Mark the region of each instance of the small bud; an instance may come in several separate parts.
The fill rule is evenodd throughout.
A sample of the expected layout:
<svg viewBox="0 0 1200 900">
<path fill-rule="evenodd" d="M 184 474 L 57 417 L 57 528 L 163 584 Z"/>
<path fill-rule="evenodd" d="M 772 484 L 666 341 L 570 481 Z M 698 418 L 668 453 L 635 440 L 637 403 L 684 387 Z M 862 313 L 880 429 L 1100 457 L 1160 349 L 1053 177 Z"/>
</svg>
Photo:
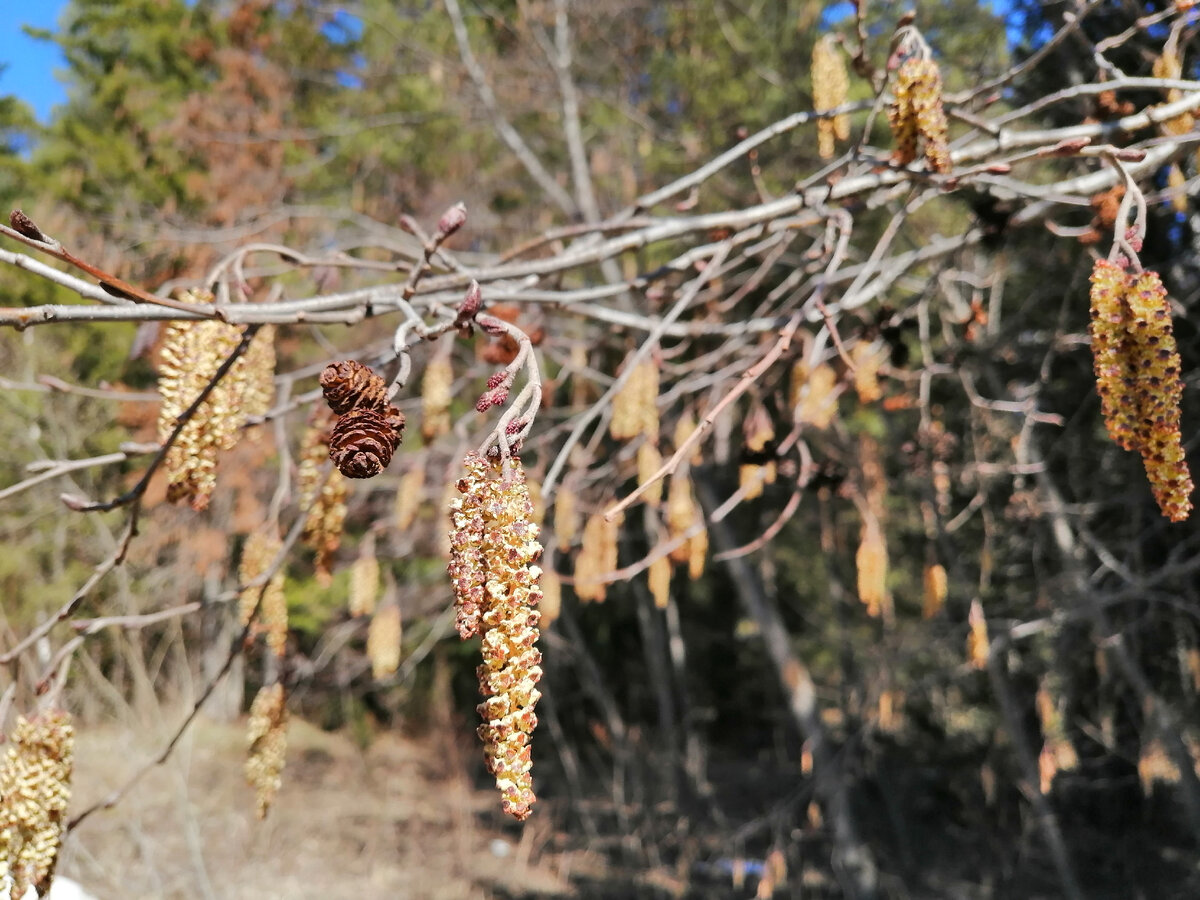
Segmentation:
<svg viewBox="0 0 1200 900">
<path fill-rule="evenodd" d="M 485 412 L 492 407 L 503 404 L 507 399 L 509 395 L 509 388 L 507 384 L 503 384 L 490 391 L 485 392 L 478 400 L 476 406 L 476 410 L 481 413 Z"/>
<path fill-rule="evenodd" d="M 481 307 L 482 295 L 478 282 L 472 280 L 463 299 L 458 308 L 455 323 L 458 328 L 466 328 L 473 322 Z"/>
<path fill-rule="evenodd" d="M 404 231 L 410 234 L 415 234 L 420 230 L 414 218 L 406 213 L 399 218 L 399 227 Z"/>
<path fill-rule="evenodd" d="M 465 224 L 467 217 L 465 203 L 459 202 L 445 211 L 437 223 L 437 234 L 443 239 L 452 235 L 456 232 Z"/>
<path fill-rule="evenodd" d="M 10 223 L 12 228 L 23 235 L 33 240 L 45 243 L 50 242 L 44 234 L 28 216 L 20 210 L 12 210 L 10 214 Z"/>
<path fill-rule="evenodd" d="M 1085 137 L 1080 138 L 1066 139 L 1051 147 L 1044 151 L 1041 155 L 1048 156 L 1070 156 L 1074 155 L 1091 143 L 1091 138 Z"/>
</svg>

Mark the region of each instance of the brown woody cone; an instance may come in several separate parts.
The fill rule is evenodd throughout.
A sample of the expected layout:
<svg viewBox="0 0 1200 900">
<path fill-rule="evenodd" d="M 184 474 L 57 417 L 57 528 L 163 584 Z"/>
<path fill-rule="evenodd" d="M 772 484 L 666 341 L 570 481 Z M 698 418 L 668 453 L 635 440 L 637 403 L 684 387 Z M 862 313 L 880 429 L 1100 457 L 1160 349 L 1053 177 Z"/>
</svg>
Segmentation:
<svg viewBox="0 0 1200 900">
<path fill-rule="evenodd" d="M 356 408 L 374 410 L 383 414 L 387 408 L 387 389 L 383 378 L 368 367 L 354 360 L 345 360 L 330 364 L 321 373 L 320 382 L 326 401 L 332 411 L 340 416 Z"/>
<path fill-rule="evenodd" d="M 386 468 L 401 440 L 404 418 L 394 407 L 390 407 L 386 416 L 370 408 L 357 407 L 341 416 L 333 429 L 329 442 L 330 456 L 341 473 L 347 477 L 360 479 L 373 477 Z"/>
</svg>

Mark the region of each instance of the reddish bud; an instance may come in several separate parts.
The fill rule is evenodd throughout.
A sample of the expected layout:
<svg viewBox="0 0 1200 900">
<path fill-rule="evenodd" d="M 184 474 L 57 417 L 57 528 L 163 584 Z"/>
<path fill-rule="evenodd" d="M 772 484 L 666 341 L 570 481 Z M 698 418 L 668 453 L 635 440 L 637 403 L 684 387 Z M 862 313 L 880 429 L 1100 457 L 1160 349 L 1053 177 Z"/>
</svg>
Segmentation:
<svg viewBox="0 0 1200 900">
<path fill-rule="evenodd" d="M 479 312 L 482 304 L 482 294 L 480 286 L 476 281 L 472 280 L 462 301 L 457 309 L 455 325 L 460 328 L 468 326 Z"/>
<path fill-rule="evenodd" d="M 509 373 L 502 371 L 493 374 L 488 378 L 487 385 L 488 390 L 493 390 L 498 387 L 510 378 Z"/>
<path fill-rule="evenodd" d="M 467 217 L 465 203 L 459 202 L 445 211 L 437 223 L 437 232 L 443 239 L 455 233 L 465 224 Z"/>
<path fill-rule="evenodd" d="M 507 384 L 502 384 L 494 389 L 486 392 L 480 397 L 476 405 L 477 411 L 483 413 L 492 407 L 503 404 L 507 399 L 509 395 L 509 388 Z"/>
<path fill-rule="evenodd" d="M 24 236 L 36 241 L 46 243 L 49 241 L 46 237 L 29 217 L 20 210 L 12 210 L 10 214 L 10 223 L 12 228 Z"/>
</svg>

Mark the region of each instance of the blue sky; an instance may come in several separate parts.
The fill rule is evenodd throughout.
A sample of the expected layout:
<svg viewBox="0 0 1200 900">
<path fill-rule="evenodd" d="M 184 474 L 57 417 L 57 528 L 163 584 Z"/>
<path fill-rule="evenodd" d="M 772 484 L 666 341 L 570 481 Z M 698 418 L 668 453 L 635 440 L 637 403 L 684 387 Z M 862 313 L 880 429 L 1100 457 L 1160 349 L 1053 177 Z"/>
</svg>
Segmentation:
<svg viewBox="0 0 1200 900">
<path fill-rule="evenodd" d="M 0 75 L 0 94 L 15 94 L 33 107 L 40 120 L 47 121 L 52 105 L 66 100 L 64 89 L 54 78 L 53 71 L 63 65 L 56 46 L 34 41 L 22 33 L 21 26 L 26 24 L 41 28 L 54 29 L 60 11 L 66 4 L 65 0 L 0 0 L 0 63 L 6 67 Z"/>
</svg>

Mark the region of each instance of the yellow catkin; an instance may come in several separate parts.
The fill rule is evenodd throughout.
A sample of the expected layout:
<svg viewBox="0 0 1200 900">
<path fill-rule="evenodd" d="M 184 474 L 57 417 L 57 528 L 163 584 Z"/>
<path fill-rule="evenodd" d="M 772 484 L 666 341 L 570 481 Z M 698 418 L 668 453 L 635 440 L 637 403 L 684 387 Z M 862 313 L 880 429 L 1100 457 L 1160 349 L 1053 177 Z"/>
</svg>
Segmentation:
<svg viewBox="0 0 1200 900">
<path fill-rule="evenodd" d="M 613 399 L 612 418 L 610 424 L 610 433 L 615 439 L 626 440 L 642 435 L 652 440 L 658 435 L 659 423 L 657 404 L 659 385 L 659 374 L 657 365 L 653 361 L 647 360 L 638 364 Z"/>
<path fill-rule="evenodd" d="M 773 423 L 764 406 L 760 403 L 754 403 L 743 422 L 745 451 L 755 456 L 765 455 L 776 436 Z M 774 483 L 777 472 L 777 464 L 772 460 L 764 463 L 752 463 L 742 464 L 739 468 L 739 488 L 743 490 L 746 500 L 755 499 L 761 496 L 765 485 Z"/>
<path fill-rule="evenodd" d="M 820 429 L 828 428 L 837 414 L 837 373 L 830 365 L 823 363 L 810 370 L 802 361 L 794 367 L 792 375 L 792 404 L 796 411 L 795 415 L 798 422 Z"/>
<path fill-rule="evenodd" d="M 577 497 L 568 485 L 564 484 L 560 487 L 555 496 L 555 514 L 554 523 L 555 535 L 558 549 L 564 553 L 570 549 L 578 533 L 579 523 L 579 516 L 577 508 Z"/>
<path fill-rule="evenodd" d="M 1165 49 L 1162 55 L 1155 60 L 1152 67 L 1152 73 L 1155 78 L 1174 80 L 1182 79 L 1183 70 L 1182 61 L 1175 49 Z M 1190 132 L 1196 123 L 1193 113 L 1185 112 L 1164 122 L 1159 126 L 1166 135 L 1177 136 Z M 1183 92 L 1176 87 L 1167 90 L 1167 103 L 1173 103 L 1183 98 Z M 1174 45 L 1172 40 L 1169 45 Z"/>
<path fill-rule="evenodd" d="M 647 440 L 639 447 L 637 455 L 637 480 L 639 485 L 649 482 L 662 466 L 662 457 L 656 446 Z M 642 496 L 645 503 L 656 507 L 661 502 L 662 492 L 662 478 L 653 483 Z"/>
<path fill-rule="evenodd" d="M 327 586 L 331 581 L 331 562 L 341 542 L 347 509 L 348 481 L 340 472 L 329 465 L 327 431 L 320 428 L 310 428 L 302 439 L 297 478 L 300 510 L 307 512 L 302 538 L 305 544 L 315 551 L 315 570 L 319 582 Z"/>
<path fill-rule="evenodd" d="M 1180 166 L 1176 163 L 1169 166 L 1167 178 L 1167 187 L 1175 192 L 1171 201 L 1173 209 L 1178 213 L 1187 214 L 1189 207 L 1189 196 L 1185 188 L 1187 179 Z"/>
<path fill-rule="evenodd" d="M 943 106 L 940 70 L 935 61 L 914 56 L 905 61 L 898 70 L 894 92 L 894 102 L 889 106 L 888 114 L 897 147 L 896 162 L 905 166 L 916 159 L 919 138 L 923 143 L 925 160 L 932 172 L 949 173 L 951 166 L 948 144 L 948 128 Z"/>
<path fill-rule="evenodd" d="M 846 102 L 849 82 L 844 59 L 832 35 L 826 35 L 816 42 L 813 49 L 811 71 L 814 111 L 821 113 L 837 108 Z M 831 158 L 835 152 L 835 140 L 846 141 L 849 136 L 849 116 L 843 113 L 836 116 L 818 119 L 818 154 L 823 159 Z"/>
<path fill-rule="evenodd" d="M 477 602 L 476 579 L 452 564 L 450 568 L 457 604 L 470 603 L 479 608 L 477 631 L 482 631 L 482 663 L 476 671 L 484 700 L 477 708 L 483 722 L 477 730 L 484 745 L 485 760 L 501 794 L 503 811 L 521 821 L 527 818 L 535 801 L 531 776 L 530 737 L 538 721 L 533 709 L 541 695 L 536 686 L 542 675 L 540 651 L 534 646 L 539 636 L 540 568 L 535 564 L 542 551 L 521 461 L 512 458 L 506 468 L 486 461 L 474 453 L 465 458 L 466 476 L 456 484 L 461 497 L 451 506 L 452 545 L 462 538 L 478 549 L 484 588 L 482 599 Z"/>
<path fill-rule="evenodd" d="M 859 547 L 856 553 L 857 581 L 857 588 L 860 600 L 865 605 L 868 616 L 877 617 L 883 615 L 890 606 L 890 599 L 886 586 L 888 567 L 888 554 L 883 532 L 877 520 L 872 515 L 863 524 Z"/>
<path fill-rule="evenodd" d="M 1139 777 L 1145 797 L 1152 795 L 1156 782 L 1172 786 L 1180 781 L 1180 771 L 1165 749 L 1161 741 L 1157 739 L 1152 739 L 1142 744 L 1138 762 Z"/>
<path fill-rule="evenodd" d="M 1156 273 L 1146 270 L 1134 277 L 1126 296 L 1131 316 L 1130 341 L 1134 351 L 1134 363 L 1137 373 L 1138 407 L 1142 424 L 1141 452 L 1146 473 L 1156 500 L 1163 514 L 1172 521 L 1184 521 L 1192 509 L 1191 496 L 1193 485 L 1182 443 L 1180 417 L 1183 388 L 1180 357 L 1177 351 L 1166 291 Z"/>
<path fill-rule="evenodd" d="M 683 445 L 697 429 L 697 422 L 689 411 L 678 418 L 673 436 L 673 442 L 676 449 Z M 703 462 L 699 441 L 690 454 L 689 465 L 699 465 Z"/>
<path fill-rule="evenodd" d="M 561 581 L 556 573 L 551 569 L 547 569 L 542 572 L 541 587 L 543 596 L 540 606 L 540 610 L 542 614 L 541 627 L 545 628 L 558 618 L 561 611 Z"/>
<path fill-rule="evenodd" d="M 58 856 L 70 793 L 70 782 L 73 769 L 74 731 L 70 715 L 62 710 L 55 709 L 26 718 L 19 717 L 5 753 L 3 766 L 0 770 L 0 886 L 11 880 L 11 896 L 23 897 L 31 886 L 42 897 L 49 889 Z"/>
<path fill-rule="evenodd" d="M 275 362 L 273 327 L 260 329 L 246 350 L 189 418 L 164 459 L 171 502 L 186 501 L 199 511 L 206 508 L 216 483 L 216 462 L 219 451 L 231 449 L 237 442 L 248 417 L 261 415 L 268 411 L 272 397 Z M 159 392 L 162 401 L 157 426 L 158 441 L 165 442 L 177 427 L 179 417 L 191 407 L 242 339 L 243 327 L 216 320 L 170 322 L 166 329 L 159 360 Z M 195 303 L 211 303 L 213 295 L 203 292 L 185 292 L 183 299 Z"/>
<path fill-rule="evenodd" d="M 450 411 L 452 396 L 453 374 L 450 358 L 445 355 L 437 355 L 426 366 L 421 385 L 422 416 L 421 431 L 424 441 L 429 442 L 450 431 L 451 425 L 451 416 Z"/>
<path fill-rule="evenodd" d="M 380 566 L 375 553 L 375 540 L 373 535 L 369 535 L 364 540 L 358 557 L 351 567 L 349 588 L 348 607 L 351 616 L 358 617 L 370 615 L 375 612 L 380 583 Z"/>
<path fill-rule="evenodd" d="M 398 531 L 406 533 L 414 523 L 422 501 L 425 481 L 425 469 L 421 466 L 415 466 L 402 476 L 395 497 L 393 511 L 393 522 Z"/>
<path fill-rule="evenodd" d="M 1151 488 L 1162 513 L 1174 522 L 1186 519 L 1192 508 L 1193 484 L 1182 444 L 1179 415 L 1182 398 L 1181 362 L 1176 345 L 1166 291 L 1155 271 L 1128 274 L 1119 266 L 1105 260 L 1096 261 L 1091 278 L 1091 330 L 1094 370 L 1107 432 L 1121 448 L 1140 452 Z"/>
<path fill-rule="evenodd" d="M 922 614 L 924 619 L 930 619 L 937 615 L 943 607 L 948 590 L 946 570 L 942 565 L 935 563 L 926 566 L 923 575 L 923 603 Z"/>
<path fill-rule="evenodd" d="M 688 554 L 687 558 L 688 576 L 690 580 L 697 581 L 704 573 L 708 549 L 708 535 L 706 530 L 702 530 L 688 540 L 687 546 Z"/>
<path fill-rule="evenodd" d="M 883 394 L 879 380 L 879 371 L 887 357 L 887 351 L 882 343 L 875 344 L 859 341 L 852 350 L 850 355 L 855 366 L 854 377 L 854 386 L 860 402 L 864 404 L 869 404 L 878 401 Z"/>
<path fill-rule="evenodd" d="M 283 685 L 276 683 L 259 688 L 251 707 L 247 731 L 248 754 L 245 771 L 247 782 L 256 790 L 256 811 L 259 818 L 264 818 L 281 785 L 281 774 L 285 764 L 287 739 L 286 734 L 287 715 Z"/>
<path fill-rule="evenodd" d="M 670 594 L 671 576 L 671 563 L 666 557 L 660 557 L 652 562 L 648 568 L 648 579 L 649 589 L 657 608 L 664 609 L 668 606 Z"/>
<path fill-rule="evenodd" d="M 619 514 L 611 521 L 606 521 L 603 515 L 597 514 L 590 517 L 584 527 L 581 550 L 577 557 L 574 574 L 576 595 L 582 602 L 603 602 L 606 597 L 606 577 L 618 568 L 618 545 L 619 531 L 623 521 L 623 515 Z"/>
<path fill-rule="evenodd" d="M 1096 260 L 1090 280 L 1091 323 L 1090 330 L 1092 340 L 1093 366 L 1103 416 L 1109 435 L 1118 445 L 1127 450 L 1135 450 L 1138 446 L 1138 427 L 1136 402 L 1127 384 L 1134 378 L 1128 353 L 1125 347 L 1127 316 L 1125 310 L 1126 277 L 1122 268 L 1104 259 Z"/>
<path fill-rule="evenodd" d="M 966 644 L 968 662 L 973 668 L 983 670 L 987 665 L 989 650 L 989 639 L 986 621 L 981 603 L 978 599 L 974 599 L 971 604 L 968 619 L 969 629 Z"/>
<path fill-rule="evenodd" d="M 372 617 L 368 629 L 366 652 L 371 664 L 373 677 L 378 681 L 394 675 L 399 667 L 401 659 L 402 621 L 399 605 L 393 602 L 388 602 L 378 608 Z"/>
<path fill-rule="evenodd" d="M 248 625 L 257 610 L 257 617 L 269 647 L 276 656 L 282 657 L 286 651 L 288 628 L 288 613 L 284 583 L 284 574 L 280 566 L 264 585 L 244 588 L 239 598 L 239 616 L 242 626 Z M 239 571 L 239 580 L 243 585 L 257 579 L 267 572 L 282 548 L 282 543 L 273 531 L 260 531 L 250 536 L 244 549 Z"/>
<path fill-rule="evenodd" d="M 685 536 L 700 519 L 699 509 L 694 497 L 690 478 L 682 474 L 672 475 L 668 496 L 666 515 L 669 534 L 672 540 Z M 689 544 L 690 540 L 671 550 L 670 557 L 673 562 L 680 563 L 688 562 L 691 550 Z"/>
</svg>

